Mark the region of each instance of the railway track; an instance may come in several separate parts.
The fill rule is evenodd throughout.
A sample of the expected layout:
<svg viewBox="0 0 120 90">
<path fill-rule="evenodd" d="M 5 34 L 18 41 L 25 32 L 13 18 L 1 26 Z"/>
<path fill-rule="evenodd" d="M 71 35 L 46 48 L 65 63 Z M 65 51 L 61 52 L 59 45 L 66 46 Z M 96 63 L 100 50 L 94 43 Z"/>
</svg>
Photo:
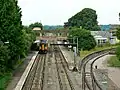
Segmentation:
<svg viewBox="0 0 120 90">
<path fill-rule="evenodd" d="M 81 72 L 82 72 L 82 90 L 104 90 L 102 88 L 98 83 L 94 75 L 93 69 L 93 65 L 96 60 L 104 56 L 109 54 L 109 52 L 115 50 L 113 49 L 108 49 L 110 50 L 105 50 L 97 52 L 94 53 L 89 55 L 82 60 L 84 60 L 82 64 L 83 64 Z"/>
<path fill-rule="evenodd" d="M 46 55 L 41 55 L 41 56 L 38 54 L 33 65 L 27 78 L 23 86 L 22 90 L 42 90 L 43 86 L 44 78 L 44 72 L 45 66 L 44 68 L 45 63 Z"/>
<path fill-rule="evenodd" d="M 56 65 L 58 78 L 60 90 L 75 90 L 72 82 L 70 78 L 67 70 L 68 70 L 68 68 L 65 60 L 59 48 L 60 47 L 55 47 L 54 50 L 55 52 L 54 53 L 55 57 L 55 61 Z"/>
<path fill-rule="evenodd" d="M 40 55 L 38 54 L 27 78 L 23 86 L 22 90 L 77 90 L 81 89 L 81 87 L 79 83 L 77 82 L 81 82 L 76 79 L 75 78 L 71 72 L 68 68 L 68 64 L 65 59 L 65 58 L 60 49 L 58 46 L 53 46 L 50 51 L 46 54 L 42 55 L 42 54 Z M 95 78 L 93 71 L 93 63 L 99 58 L 110 53 L 108 52 L 111 50 L 103 50 L 105 51 L 96 52 L 92 54 L 91 54 L 84 58 L 82 67 L 82 90 L 102 90 L 102 89 Z"/>
<path fill-rule="evenodd" d="M 75 90 L 72 82 L 69 76 L 70 72 L 71 73 L 68 69 L 68 66 L 66 61 L 65 60 L 64 56 L 63 56 L 61 51 L 59 47 L 53 47 L 53 50 L 51 50 L 46 54 L 40 55 L 39 53 L 37 56 L 34 63 L 33 64 L 31 69 L 24 84 L 22 88 L 22 90 Z"/>
</svg>

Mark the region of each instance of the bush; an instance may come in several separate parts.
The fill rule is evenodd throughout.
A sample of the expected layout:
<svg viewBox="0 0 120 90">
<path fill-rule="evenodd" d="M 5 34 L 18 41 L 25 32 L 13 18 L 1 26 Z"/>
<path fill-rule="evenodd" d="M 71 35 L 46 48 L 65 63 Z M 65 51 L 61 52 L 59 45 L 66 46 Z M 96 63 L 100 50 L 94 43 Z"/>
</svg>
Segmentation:
<svg viewBox="0 0 120 90">
<path fill-rule="evenodd" d="M 89 30 L 78 28 L 71 28 L 71 30 L 69 30 L 69 34 L 68 38 L 74 38 L 75 44 L 77 41 L 75 37 L 77 36 L 78 40 L 78 44 L 79 46 L 78 47 L 81 51 L 81 49 L 84 50 L 89 50 L 95 48 L 96 44 L 94 37 L 92 36 Z M 72 41 L 71 43 L 73 43 Z"/>
<path fill-rule="evenodd" d="M 116 50 L 116 54 L 119 61 L 120 61 L 120 46 L 118 46 Z"/>
<path fill-rule="evenodd" d="M 0 76 L 6 72 L 7 70 L 7 63 L 9 59 L 9 52 L 7 46 L 3 45 L 0 45 Z"/>
<path fill-rule="evenodd" d="M 11 79 L 12 75 L 11 73 L 7 73 L 2 76 L 0 76 L 0 90 L 5 90 L 6 87 Z"/>
<path fill-rule="evenodd" d="M 107 63 L 108 63 L 110 67 L 120 67 L 120 62 L 116 56 L 111 56 Z"/>
</svg>

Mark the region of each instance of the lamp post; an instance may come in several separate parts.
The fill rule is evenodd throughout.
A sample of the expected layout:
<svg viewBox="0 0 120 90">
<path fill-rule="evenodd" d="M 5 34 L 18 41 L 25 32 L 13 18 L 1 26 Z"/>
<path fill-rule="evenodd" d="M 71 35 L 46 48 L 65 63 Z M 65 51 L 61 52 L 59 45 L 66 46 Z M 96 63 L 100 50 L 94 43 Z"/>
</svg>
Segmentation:
<svg viewBox="0 0 120 90">
<path fill-rule="evenodd" d="M 77 47 L 72 48 L 74 49 L 74 66 L 73 71 L 78 71 L 76 65 L 76 57 L 78 53 L 78 36 L 75 36 L 73 38 L 73 43 L 75 43 L 75 37 L 77 38 L 77 44 L 76 42 L 77 46 Z"/>
<path fill-rule="evenodd" d="M 75 37 L 77 38 L 77 44 L 76 42 L 77 45 L 77 49 L 76 47 L 77 51 L 76 50 L 78 56 L 78 36 L 75 36 L 73 38 L 73 43 L 75 43 Z"/>
<path fill-rule="evenodd" d="M 76 65 L 76 55 L 77 57 L 76 52 L 76 47 L 73 47 L 74 51 L 74 64 L 73 71 L 78 71 Z"/>
<path fill-rule="evenodd" d="M 78 53 L 78 36 L 73 36 L 72 41 L 72 43 L 77 45 L 77 47 L 73 47 L 73 48 L 74 54 L 73 52 L 74 56 L 74 64 L 73 71 L 78 71 L 76 65 L 76 57 Z M 77 38 L 77 43 L 75 43 L 75 38 Z M 72 37 L 72 36 L 71 35 L 71 37 Z"/>
</svg>

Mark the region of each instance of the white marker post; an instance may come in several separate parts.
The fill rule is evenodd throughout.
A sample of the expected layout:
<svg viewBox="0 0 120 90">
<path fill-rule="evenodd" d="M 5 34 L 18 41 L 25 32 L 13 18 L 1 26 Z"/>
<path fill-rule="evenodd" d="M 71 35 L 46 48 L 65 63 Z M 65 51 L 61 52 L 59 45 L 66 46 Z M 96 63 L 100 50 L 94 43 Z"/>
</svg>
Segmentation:
<svg viewBox="0 0 120 90">
<path fill-rule="evenodd" d="M 76 67 L 76 58 L 75 57 L 77 56 L 76 51 L 76 47 L 73 47 L 74 53 L 74 66 L 73 71 L 78 71 Z"/>
</svg>

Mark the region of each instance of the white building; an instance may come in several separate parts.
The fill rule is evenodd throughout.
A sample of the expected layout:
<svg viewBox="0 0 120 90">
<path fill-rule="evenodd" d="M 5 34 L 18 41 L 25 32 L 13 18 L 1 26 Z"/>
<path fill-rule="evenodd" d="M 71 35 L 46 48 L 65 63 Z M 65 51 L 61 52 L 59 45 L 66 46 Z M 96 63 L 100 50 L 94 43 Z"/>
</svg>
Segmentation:
<svg viewBox="0 0 120 90">
<path fill-rule="evenodd" d="M 98 45 L 102 45 L 107 44 L 105 43 L 109 40 L 108 39 L 101 36 L 94 36 L 95 40 L 97 44 Z"/>
<path fill-rule="evenodd" d="M 113 35 L 110 31 L 91 31 L 91 35 L 93 35 L 96 41 L 97 45 L 101 44 L 100 45 L 107 43 L 105 42 L 109 42 L 111 44 L 116 44 L 117 43 L 116 38 L 118 37 L 114 36 Z"/>
</svg>

